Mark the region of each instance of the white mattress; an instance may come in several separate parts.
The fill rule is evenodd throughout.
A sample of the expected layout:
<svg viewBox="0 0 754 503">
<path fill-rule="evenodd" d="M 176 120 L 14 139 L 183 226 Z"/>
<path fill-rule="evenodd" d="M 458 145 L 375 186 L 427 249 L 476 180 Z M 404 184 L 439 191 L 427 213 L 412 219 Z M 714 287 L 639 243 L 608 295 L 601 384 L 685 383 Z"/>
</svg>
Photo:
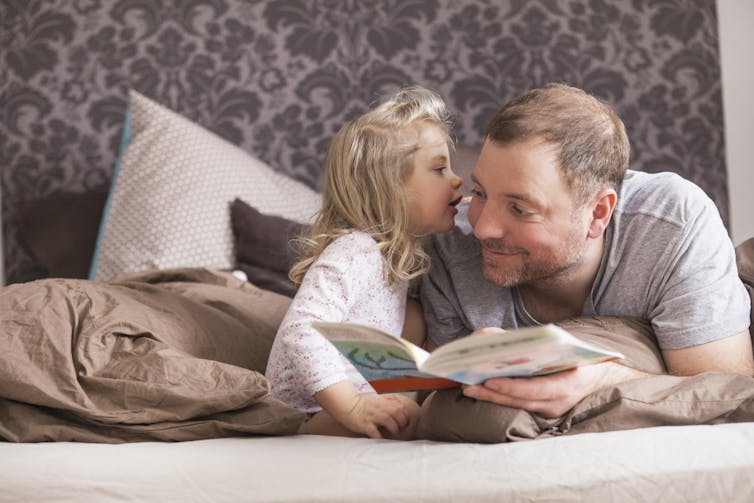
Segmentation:
<svg viewBox="0 0 754 503">
<path fill-rule="evenodd" d="M 754 497 L 754 422 L 730 425 L 667 427 L 574 436 L 498 445 L 447 444 L 424 441 L 404 442 L 310 436 L 220 439 L 178 443 L 143 443 L 112 445 L 64 443 L 20 444 L 0 443 L 0 501 L 100 501 L 225 501 L 413 502 L 588 501 L 751 501 Z"/>
</svg>

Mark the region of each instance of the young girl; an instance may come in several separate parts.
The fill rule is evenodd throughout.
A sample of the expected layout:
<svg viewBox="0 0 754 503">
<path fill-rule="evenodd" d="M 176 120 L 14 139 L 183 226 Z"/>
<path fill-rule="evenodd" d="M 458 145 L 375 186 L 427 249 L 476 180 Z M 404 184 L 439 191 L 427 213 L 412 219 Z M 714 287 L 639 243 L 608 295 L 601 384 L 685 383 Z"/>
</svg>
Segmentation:
<svg viewBox="0 0 754 503">
<path fill-rule="evenodd" d="M 271 383 L 273 396 L 311 415 L 301 432 L 317 434 L 366 435 L 370 437 L 411 438 L 419 410 L 418 403 L 401 394 L 378 395 L 345 358 L 309 324 L 317 320 L 360 323 L 372 326 L 399 337 L 404 325 L 409 281 L 429 270 L 428 258 L 419 245 L 421 237 L 451 229 L 460 199 L 461 179 L 450 169 L 448 147 L 450 142 L 446 108 L 439 96 L 419 86 L 401 90 L 386 102 L 344 126 L 333 139 L 326 158 L 322 207 L 309 238 L 302 241 L 302 259 L 291 269 L 290 277 L 301 285 L 278 331 L 271 352 L 266 374 Z"/>
</svg>

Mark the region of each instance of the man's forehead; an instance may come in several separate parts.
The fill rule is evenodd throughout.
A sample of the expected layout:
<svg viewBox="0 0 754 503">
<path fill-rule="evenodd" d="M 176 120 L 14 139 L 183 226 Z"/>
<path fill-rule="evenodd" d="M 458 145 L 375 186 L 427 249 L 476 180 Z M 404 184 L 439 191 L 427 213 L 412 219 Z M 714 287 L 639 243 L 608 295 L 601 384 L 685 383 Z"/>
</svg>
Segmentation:
<svg viewBox="0 0 754 503">
<path fill-rule="evenodd" d="M 519 142 L 503 145 L 499 144 L 485 145 L 475 167 L 470 176 L 473 183 L 484 190 L 488 196 L 501 197 L 523 201 L 539 202 L 560 196 L 570 197 L 570 191 L 559 166 L 558 155 L 551 145 L 540 141 L 533 142 Z"/>
</svg>

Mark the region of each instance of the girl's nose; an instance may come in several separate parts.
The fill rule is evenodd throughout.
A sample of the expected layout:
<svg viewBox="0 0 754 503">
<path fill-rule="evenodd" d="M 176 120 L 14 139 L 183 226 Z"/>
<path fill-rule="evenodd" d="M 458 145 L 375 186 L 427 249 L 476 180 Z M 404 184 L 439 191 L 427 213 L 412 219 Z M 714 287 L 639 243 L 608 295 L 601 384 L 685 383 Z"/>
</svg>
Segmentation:
<svg viewBox="0 0 754 503">
<path fill-rule="evenodd" d="M 460 176 L 459 176 L 454 173 L 453 175 L 452 182 L 451 182 L 454 189 L 456 189 L 460 188 L 462 184 L 462 180 Z"/>
<path fill-rule="evenodd" d="M 451 168 L 449 171 L 450 176 L 450 180 L 451 186 L 455 189 L 459 189 L 462 184 L 462 180 Z"/>
</svg>

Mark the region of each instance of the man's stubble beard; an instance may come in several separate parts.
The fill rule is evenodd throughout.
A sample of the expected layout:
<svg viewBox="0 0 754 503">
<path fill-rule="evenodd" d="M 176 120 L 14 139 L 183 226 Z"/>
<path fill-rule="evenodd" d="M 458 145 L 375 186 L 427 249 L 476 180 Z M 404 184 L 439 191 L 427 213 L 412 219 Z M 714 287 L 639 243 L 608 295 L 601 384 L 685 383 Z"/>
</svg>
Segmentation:
<svg viewBox="0 0 754 503">
<path fill-rule="evenodd" d="M 521 286 L 536 282 L 550 280 L 564 276 L 576 265 L 581 262 L 586 248 L 586 241 L 581 240 L 578 233 L 574 231 L 569 236 L 567 241 L 563 246 L 558 248 L 562 253 L 549 251 L 545 256 L 533 255 L 528 251 L 521 253 L 522 263 L 514 269 L 503 269 L 498 263 L 493 260 L 482 257 L 482 265 L 483 275 L 486 280 L 498 286 L 505 287 Z M 505 248 L 495 244 L 489 247 L 495 249 Z M 487 240 L 492 244 L 496 240 Z"/>
</svg>

